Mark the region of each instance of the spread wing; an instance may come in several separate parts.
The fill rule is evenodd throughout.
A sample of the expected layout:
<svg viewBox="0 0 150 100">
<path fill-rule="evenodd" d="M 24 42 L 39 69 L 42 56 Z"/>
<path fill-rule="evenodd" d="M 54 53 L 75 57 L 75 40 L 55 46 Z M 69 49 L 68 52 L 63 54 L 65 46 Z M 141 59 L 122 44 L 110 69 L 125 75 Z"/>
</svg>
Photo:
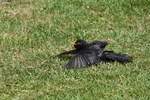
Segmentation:
<svg viewBox="0 0 150 100">
<path fill-rule="evenodd" d="M 92 50 L 83 50 L 81 51 L 72 58 L 70 59 L 68 63 L 67 63 L 65 67 L 68 68 L 83 68 L 93 64 L 96 64 L 97 63 L 99 58 L 97 52 L 98 54 L 98 51 Z"/>
<path fill-rule="evenodd" d="M 76 54 L 77 51 L 75 50 L 69 50 L 71 51 L 66 51 L 61 53 L 57 55 L 57 57 L 61 57 L 62 56 L 67 55 L 71 54 L 70 55 Z"/>
</svg>

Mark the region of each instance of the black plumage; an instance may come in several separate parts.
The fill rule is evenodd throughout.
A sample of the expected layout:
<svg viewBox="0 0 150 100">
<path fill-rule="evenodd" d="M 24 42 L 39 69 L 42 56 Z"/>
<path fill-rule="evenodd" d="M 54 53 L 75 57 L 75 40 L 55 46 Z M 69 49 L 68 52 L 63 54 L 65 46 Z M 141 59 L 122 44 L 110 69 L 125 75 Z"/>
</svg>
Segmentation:
<svg viewBox="0 0 150 100">
<path fill-rule="evenodd" d="M 59 56 L 71 54 L 73 56 L 65 66 L 67 68 L 81 68 L 86 67 L 90 65 L 96 64 L 103 61 L 104 62 L 110 62 L 117 61 L 122 63 L 126 63 L 131 61 L 131 57 L 126 54 L 121 54 L 117 53 L 119 54 L 112 52 L 114 51 L 104 51 L 105 47 L 109 44 L 108 43 L 107 41 L 98 41 L 88 42 L 84 40 L 77 40 L 74 45 L 75 49 L 73 50 L 67 51 L 60 54 L 59 55 Z"/>
<path fill-rule="evenodd" d="M 100 56 L 101 61 L 108 62 L 112 62 L 116 61 L 121 63 L 125 63 L 132 62 L 132 57 L 126 54 L 116 53 L 113 51 L 104 51 L 101 57 Z"/>
</svg>

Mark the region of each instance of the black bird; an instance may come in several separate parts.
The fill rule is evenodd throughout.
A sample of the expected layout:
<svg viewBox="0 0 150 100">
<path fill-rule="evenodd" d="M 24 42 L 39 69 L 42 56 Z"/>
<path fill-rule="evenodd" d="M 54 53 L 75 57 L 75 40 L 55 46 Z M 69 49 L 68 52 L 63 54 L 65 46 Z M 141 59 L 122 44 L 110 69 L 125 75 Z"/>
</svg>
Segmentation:
<svg viewBox="0 0 150 100">
<path fill-rule="evenodd" d="M 77 40 L 74 45 L 75 49 L 73 50 L 67 51 L 60 54 L 57 56 L 67 55 L 69 54 L 73 55 L 73 56 L 65 66 L 67 68 L 81 68 L 86 67 L 90 65 L 96 64 L 103 61 L 104 62 L 112 62 L 117 61 L 122 63 L 126 63 L 131 61 L 131 57 L 126 54 L 119 54 L 115 53 L 112 51 L 104 51 L 105 47 L 109 44 L 108 43 L 107 41 L 98 41 L 88 42 L 84 40 Z"/>
<path fill-rule="evenodd" d="M 77 40 L 74 45 L 75 49 L 70 51 L 65 52 L 60 54 L 59 56 L 69 54 L 73 55 L 73 56 L 66 65 L 67 68 L 74 68 L 87 67 L 89 65 L 95 64 L 99 62 L 99 58 L 100 58 L 103 52 L 103 50 L 108 43 L 109 42 L 103 41 L 96 41 L 89 43 L 87 41 L 83 40 Z"/>
</svg>

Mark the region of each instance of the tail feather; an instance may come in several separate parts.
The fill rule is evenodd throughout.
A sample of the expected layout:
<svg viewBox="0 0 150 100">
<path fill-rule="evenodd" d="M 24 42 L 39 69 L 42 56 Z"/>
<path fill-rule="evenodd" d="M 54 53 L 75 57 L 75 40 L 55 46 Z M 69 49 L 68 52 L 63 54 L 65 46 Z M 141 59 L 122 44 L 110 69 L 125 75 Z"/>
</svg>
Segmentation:
<svg viewBox="0 0 150 100">
<path fill-rule="evenodd" d="M 116 53 L 112 51 L 104 51 L 101 57 L 101 61 L 102 60 L 106 62 L 112 62 L 116 61 L 121 63 L 125 63 L 132 62 L 132 57 L 126 54 Z"/>
</svg>

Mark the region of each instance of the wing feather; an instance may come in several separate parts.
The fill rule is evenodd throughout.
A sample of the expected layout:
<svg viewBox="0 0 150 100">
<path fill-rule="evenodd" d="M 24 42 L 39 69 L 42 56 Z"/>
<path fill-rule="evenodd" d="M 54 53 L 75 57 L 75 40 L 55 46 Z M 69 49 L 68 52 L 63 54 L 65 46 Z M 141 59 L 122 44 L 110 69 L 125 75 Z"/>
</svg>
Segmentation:
<svg viewBox="0 0 150 100">
<path fill-rule="evenodd" d="M 87 67 L 89 65 L 97 63 L 98 59 L 97 61 L 98 57 L 95 51 L 91 50 L 89 50 L 87 51 L 81 52 L 75 56 L 71 59 L 69 61 L 66 65 L 66 68 L 80 68 Z"/>
</svg>

